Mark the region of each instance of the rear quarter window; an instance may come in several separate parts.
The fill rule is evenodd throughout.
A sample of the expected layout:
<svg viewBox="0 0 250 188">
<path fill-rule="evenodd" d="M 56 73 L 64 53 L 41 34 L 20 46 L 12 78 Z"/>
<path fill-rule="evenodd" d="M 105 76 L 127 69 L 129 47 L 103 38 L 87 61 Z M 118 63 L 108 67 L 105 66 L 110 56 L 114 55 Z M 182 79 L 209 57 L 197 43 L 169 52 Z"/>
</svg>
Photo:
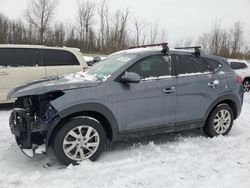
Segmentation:
<svg viewBox="0 0 250 188">
<path fill-rule="evenodd" d="M 218 70 L 221 66 L 221 64 L 217 61 L 213 59 L 204 57 L 204 59 L 203 57 L 204 61 L 207 63 L 208 68 L 210 72 L 214 72 Z"/>
<path fill-rule="evenodd" d="M 44 62 L 45 66 L 59 66 L 76 65 L 80 65 L 79 61 L 77 59 L 73 53 L 63 50 L 43 50 L 43 52 Z"/>
</svg>

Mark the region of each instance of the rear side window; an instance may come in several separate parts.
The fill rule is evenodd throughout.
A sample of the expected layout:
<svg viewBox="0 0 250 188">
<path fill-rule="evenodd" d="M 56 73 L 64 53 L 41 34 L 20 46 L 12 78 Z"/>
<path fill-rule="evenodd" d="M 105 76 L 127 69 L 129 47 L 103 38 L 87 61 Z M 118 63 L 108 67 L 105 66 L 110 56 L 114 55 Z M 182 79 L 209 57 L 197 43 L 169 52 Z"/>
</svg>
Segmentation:
<svg viewBox="0 0 250 188">
<path fill-rule="evenodd" d="M 41 66 L 41 64 L 39 52 L 37 49 L 32 49 L 6 48 L 0 48 L 0 66 L 7 67 L 7 66 L 12 67 L 22 67 L 37 66 Z"/>
<path fill-rule="evenodd" d="M 209 72 L 208 66 L 207 65 L 204 60 L 200 57 L 196 57 L 192 55 L 172 55 L 171 59 L 175 66 L 175 70 L 177 75 L 183 75 L 197 73 L 205 73 Z"/>
<path fill-rule="evenodd" d="M 219 69 L 221 65 L 218 61 L 208 58 L 203 58 L 207 64 L 208 68 L 210 72 L 213 72 Z"/>
<path fill-rule="evenodd" d="M 128 72 L 134 72 L 140 75 L 142 79 L 143 78 L 156 78 L 166 76 L 170 76 L 171 74 L 170 72 L 171 68 L 169 59 L 167 56 L 159 55 L 152 55 L 154 56 L 150 56 L 138 61 L 138 62 L 129 69 L 128 68 Z"/>
<path fill-rule="evenodd" d="M 242 62 L 231 62 L 230 65 L 231 63 L 231 68 L 236 70 L 239 69 L 244 69 L 248 68 L 246 64 Z"/>
<path fill-rule="evenodd" d="M 78 65 L 80 64 L 75 56 L 75 55 L 70 52 L 63 50 L 43 50 L 44 58 L 44 62 L 45 66 L 57 66 L 74 65 Z"/>
</svg>

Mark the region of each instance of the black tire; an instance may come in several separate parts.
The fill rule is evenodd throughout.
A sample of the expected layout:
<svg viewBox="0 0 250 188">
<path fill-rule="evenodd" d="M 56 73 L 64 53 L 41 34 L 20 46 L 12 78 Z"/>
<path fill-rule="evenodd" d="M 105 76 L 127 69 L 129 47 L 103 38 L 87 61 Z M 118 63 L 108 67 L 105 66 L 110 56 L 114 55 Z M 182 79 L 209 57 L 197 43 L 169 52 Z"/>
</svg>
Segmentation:
<svg viewBox="0 0 250 188">
<path fill-rule="evenodd" d="M 99 145 L 96 148 L 95 152 L 89 157 L 87 158 L 94 162 L 101 154 L 105 149 L 106 147 L 106 133 L 104 129 L 100 123 L 96 120 L 92 118 L 88 117 L 75 117 L 77 118 L 73 118 L 65 124 L 61 128 L 56 135 L 53 143 L 53 147 L 54 153 L 56 157 L 62 164 L 66 165 L 73 164 L 78 164 L 76 163 L 83 160 L 74 160 L 68 157 L 65 153 L 66 152 L 64 148 L 65 147 L 64 142 L 67 135 L 67 138 L 70 137 L 68 133 L 73 130 L 74 132 L 80 126 L 86 126 L 92 128 L 95 132 L 96 133 L 97 131 Z M 89 151 L 85 149 L 84 149 L 82 150 Z M 81 130 L 84 129 L 85 128 L 81 128 Z M 81 135 L 82 135 L 82 131 L 81 131 Z M 79 146 L 77 146 L 78 148 L 79 150 Z M 76 148 L 76 146 L 73 147 Z"/>
<path fill-rule="evenodd" d="M 249 79 L 245 79 L 243 83 L 244 91 L 245 92 L 249 92 L 250 90 L 250 80 Z"/>
<path fill-rule="evenodd" d="M 219 104 L 211 113 L 206 122 L 205 126 L 203 128 L 204 133 L 210 137 L 218 136 L 219 135 L 223 135 L 223 136 L 227 135 L 230 131 L 232 127 L 234 119 L 234 117 L 232 109 L 228 104 Z M 228 116 L 230 116 L 230 124 L 229 122 L 227 127 L 220 133 L 218 133 L 218 129 L 221 129 L 217 127 L 216 126 L 214 121 L 218 113 L 221 113 L 222 110 L 226 110 L 224 112 L 226 111 Z M 223 132 L 224 131 L 226 132 Z"/>
</svg>

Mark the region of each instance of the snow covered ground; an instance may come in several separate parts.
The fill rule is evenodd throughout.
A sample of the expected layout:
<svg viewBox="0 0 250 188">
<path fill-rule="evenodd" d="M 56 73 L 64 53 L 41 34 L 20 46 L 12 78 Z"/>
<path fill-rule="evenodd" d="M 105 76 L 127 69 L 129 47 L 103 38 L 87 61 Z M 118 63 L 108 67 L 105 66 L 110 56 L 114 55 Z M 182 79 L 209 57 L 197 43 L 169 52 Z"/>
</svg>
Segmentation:
<svg viewBox="0 0 250 188">
<path fill-rule="evenodd" d="M 242 113 L 239 119 L 235 123 L 230 135 L 225 137 L 207 138 L 197 130 L 190 131 L 180 134 L 176 134 L 166 135 L 145 139 L 140 143 L 137 141 L 120 143 L 113 146 L 112 150 L 106 151 L 97 162 L 84 161 L 79 166 L 69 166 L 66 168 L 58 164 L 51 151 L 48 157 L 40 156 L 33 159 L 28 158 L 22 154 L 15 143 L 14 138 L 11 134 L 8 125 L 9 110 L 0 110 L 0 188 L 19 187 L 31 188 L 42 187 L 58 187 L 62 188 L 79 187 L 94 188 L 107 187 L 122 188 L 128 187 L 134 188 L 151 187 L 153 188 L 166 187 L 215 188 L 230 188 L 234 187 L 241 188 L 250 188 L 250 182 L 250 94 L 246 94 Z"/>
</svg>

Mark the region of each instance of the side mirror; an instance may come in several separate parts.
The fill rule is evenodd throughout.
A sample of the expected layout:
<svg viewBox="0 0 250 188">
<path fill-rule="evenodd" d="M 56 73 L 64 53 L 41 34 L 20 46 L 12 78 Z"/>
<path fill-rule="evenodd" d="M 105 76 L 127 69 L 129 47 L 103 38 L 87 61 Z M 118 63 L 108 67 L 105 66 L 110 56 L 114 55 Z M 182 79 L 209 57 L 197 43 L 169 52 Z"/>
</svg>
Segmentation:
<svg viewBox="0 0 250 188">
<path fill-rule="evenodd" d="M 124 83 L 139 83 L 141 80 L 140 76 L 136 73 L 132 72 L 126 72 L 121 79 L 121 82 Z"/>
</svg>

